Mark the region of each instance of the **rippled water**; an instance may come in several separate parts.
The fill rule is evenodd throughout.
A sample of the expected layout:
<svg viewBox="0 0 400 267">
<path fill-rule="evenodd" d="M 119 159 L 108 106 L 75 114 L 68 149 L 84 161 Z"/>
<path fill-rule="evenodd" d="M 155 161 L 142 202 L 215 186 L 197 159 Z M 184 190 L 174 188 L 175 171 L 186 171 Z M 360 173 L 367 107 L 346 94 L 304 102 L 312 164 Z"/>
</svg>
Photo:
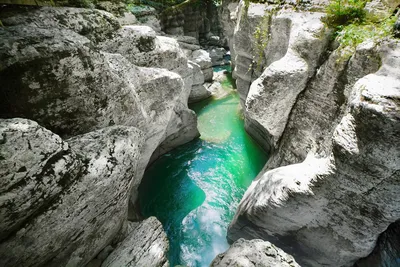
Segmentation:
<svg viewBox="0 0 400 267">
<path fill-rule="evenodd" d="M 232 86 L 231 79 L 227 79 L 222 83 L 227 95 L 220 99 L 209 99 L 196 104 L 190 107 L 197 112 L 199 129 L 201 134 L 200 138 L 178 148 L 163 156 L 149 167 L 139 189 L 139 199 L 142 212 L 144 216 L 156 216 L 163 224 L 170 242 L 170 260 L 171 266 L 182 265 L 193 267 L 209 266 L 214 257 L 227 249 L 226 234 L 227 228 L 235 212 L 237 206 L 246 189 L 266 162 L 266 155 L 245 132 L 242 118 L 240 113 L 239 96 Z"/>
</svg>

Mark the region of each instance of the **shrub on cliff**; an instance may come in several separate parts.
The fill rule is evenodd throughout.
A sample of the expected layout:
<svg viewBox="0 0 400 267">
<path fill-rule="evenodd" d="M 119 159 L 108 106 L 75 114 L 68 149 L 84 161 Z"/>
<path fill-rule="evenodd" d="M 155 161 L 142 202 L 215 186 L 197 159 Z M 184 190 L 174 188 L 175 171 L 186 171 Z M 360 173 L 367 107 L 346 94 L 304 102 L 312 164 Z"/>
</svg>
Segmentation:
<svg viewBox="0 0 400 267">
<path fill-rule="evenodd" d="M 366 2 L 365 0 L 335 0 L 330 2 L 330 4 L 326 7 L 326 11 L 327 15 L 325 19 L 325 23 L 329 26 L 336 27 L 343 25 L 347 25 L 353 23 L 361 23 L 365 21 L 366 17 L 366 13 L 364 9 Z"/>
<path fill-rule="evenodd" d="M 385 17 L 377 17 L 367 13 L 364 8 L 367 2 L 366 0 L 333 0 L 326 8 L 327 15 L 323 20 L 325 24 L 335 30 L 334 36 L 341 46 L 338 48 L 342 50 L 343 59 L 346 59 L 351 56 L 358 45 L 367 40 L 371 40 L 375 42 L 393 34 L 393 30 L 397 17 L 393 15 L 389 15 Z"/>
</svg>

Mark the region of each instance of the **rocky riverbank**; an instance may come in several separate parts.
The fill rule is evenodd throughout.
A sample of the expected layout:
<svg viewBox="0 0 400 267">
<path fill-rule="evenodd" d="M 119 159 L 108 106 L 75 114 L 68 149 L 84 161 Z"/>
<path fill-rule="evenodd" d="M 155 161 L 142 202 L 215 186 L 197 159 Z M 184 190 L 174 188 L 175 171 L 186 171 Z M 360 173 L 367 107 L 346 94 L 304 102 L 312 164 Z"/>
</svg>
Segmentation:
<svg viewBox="0 0 400 267">
<path fill-rule="evenodd" d="M 244 196 L 228 231 L 228 240 L 234 241 L 242 237 L 249 239 L 259 238 L 270 241 L 295 257 L 296 261 L 305 266 L 351 266 L 358 260 L 369 255 L 373 250 L 382 256 L 375 267 L 385 262 L 391 266 L 392 262 L 382 249 L 388 249 L 388 255 L 400 255 L 383 243 L 389 244 L 394 237 L 378 238 L 390 225 L 399 219 L 399 183 L 400 149 L 398 139 L 400 135 L 400 110 L 399 106 L 400 82 L 399 41 L 390 36 L 379 42 L 366 42 L 359 45 L 353 54 L 345 57 L 331 40 L 331 33 L 321 21 L 323 13 L 309 12 L 307 6 L 250 4 L 246 18 L 243 3 L 228 3 L 220 14 L 231 17 L 225 22 L 226 36 L 233 36 L 231 47 L 234 58 L 236 78 L 244 109 L 247 130 L 271 155 L 269 161 Z M 262 50 L 263 56 L 260 62 L 263 72 L 259 73 L 252 65 L 259 52 L 258 48 L 246 46 L 248 40 L 255 37 L 251 28 L 266 22 L 268 40 Z M 363 261 L 364 266 L 368 266 L 368 258 Z"/>
<path fill-rule="evenodd" d="M 140 216 L 134 207 L 138 188 L 146 166 L 160 155 L 199 136 L 195 113 L 187 107 L 188 99 L 205 81 L 202 70 L 211 65 L 211 58 L 204 56 L 196 57 L 196 53 L 203 53 L 199 46 L 188 59 L 175 38 L 160 36 L 150 27 L 141 25 L 130 25 L 126 18 L 119 21 L 110 13 L 92 9 L 41 7 L 43 8 L 3 7 L 0 18 L 4 27 L 0 29 L 0 77 L 2 90 L 0 99 L 1 163 L 1 188 L 0 211 L 2 215 L 0 241 L 0 266 L 86 266 L 98 266 L 106 259 L 103 266 L 120 266 L 122 259 L 116 260 L 120 255 L 126 265 L 169 266 L 166 257 L 168 242 L 160 224 L 154 219 L 135 227 L 127 219 L 137 220 Z M 143 240 L 151 253 L 141 255 L 146 249 L 135 240 Z M 126 246 L 138 247 L 137 251 L 126 252 Z M 197 100 L 208 96 L 208 90 L 204 95 L 195 94 Z M 107 258 L 108 254 L 117 247 L 115 251 Z M 209 81 L 213 77 L 207 73 Z"/>
</svg>

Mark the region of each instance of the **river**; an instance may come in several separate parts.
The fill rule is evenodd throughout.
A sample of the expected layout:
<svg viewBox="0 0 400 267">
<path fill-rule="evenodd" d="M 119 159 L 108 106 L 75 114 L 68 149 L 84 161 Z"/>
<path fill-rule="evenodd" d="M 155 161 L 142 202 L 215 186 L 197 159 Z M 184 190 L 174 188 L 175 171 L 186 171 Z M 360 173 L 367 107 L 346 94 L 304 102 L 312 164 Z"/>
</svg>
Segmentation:
<svg viewBox="0 0 400 267">
<path fill-rule="evenodd" d="M 240 108 L 239 97 L 233 86 L 229 68 L 221 67 L 213 70 L 217 72 L 224 71 L 225 79 L 221 82 L 224 93 L 218 97 L 213 97 L 190 106 L 197 114 L 199 130 L 201 134 L 200 138 L 182 146 L 164 155 L 156 161 L 147 169 L 139 190 L 139 198 L 141 211 L 144 217 L 156 216 L 162 223 L 169 239 L 170 245 L 170 251 L 169 258 L 171 266 L 180 265 L 195 267 L 209 266 L 214 257 L 228 248 L 226 237 L 227 228 L 234 215 L 237 206 L 246 189 L 264 165 L 267 159 L 266 155 L 244 130 L 244 124 Z"/>
</svg>

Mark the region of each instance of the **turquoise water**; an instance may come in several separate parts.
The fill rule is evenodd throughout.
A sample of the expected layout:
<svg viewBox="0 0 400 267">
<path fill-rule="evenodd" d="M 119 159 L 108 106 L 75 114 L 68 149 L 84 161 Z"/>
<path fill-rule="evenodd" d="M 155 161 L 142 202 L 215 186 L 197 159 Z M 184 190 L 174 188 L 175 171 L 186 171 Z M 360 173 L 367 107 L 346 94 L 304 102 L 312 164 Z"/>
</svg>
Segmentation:
<svg viewBox="0 0 400 267">
<path fill-rule="evenodd" d="M 199 267 L 208 266 L 216 255 L 226 250 L 229 246 L 226 241 L 226 231 L 241 198 L 247 188 L 266 162 L 266 155 L 247 134 L 244 129 L 244 125 L 240 111 L 239 96 L 232 86 L 232 79 L 228 75 L 222 83 L 225 92 L 225 96 L 218 99 L 213 98 L 197 103 L 190 107 L 198 114 L 198 126 L 201 134 L 200 138 L 178 148 L 163 156 L 151 165 L 146 172 L 142 183 L 139 189 L 139 200 L 142 213 L 145 217 L 156 216 L 162 223 L 170 241 L 170 266 L 181 265 L 192 267 Z M 223 67 L 214 71 L 224 71 Z"/>
</svg>

